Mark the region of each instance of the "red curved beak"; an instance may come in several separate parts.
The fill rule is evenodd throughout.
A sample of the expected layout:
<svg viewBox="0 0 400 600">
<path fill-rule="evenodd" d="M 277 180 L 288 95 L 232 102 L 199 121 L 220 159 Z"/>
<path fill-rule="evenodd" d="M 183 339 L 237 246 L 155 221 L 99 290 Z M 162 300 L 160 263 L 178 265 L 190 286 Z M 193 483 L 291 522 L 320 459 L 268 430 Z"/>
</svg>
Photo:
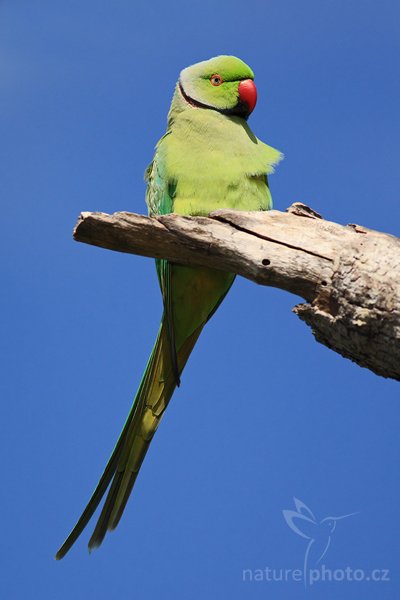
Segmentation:
<svg viewBox="0 0 400 600">
<path fill-rule="evenodd" d="M 241 102 L 245 103 L 248 107 L 249 111 L 249 115 L 253 110 L 257 101 L 257 90 L 253 80 L 249 79 L 241 81 L 238 87 L 239 98 Z"/>
</svg>

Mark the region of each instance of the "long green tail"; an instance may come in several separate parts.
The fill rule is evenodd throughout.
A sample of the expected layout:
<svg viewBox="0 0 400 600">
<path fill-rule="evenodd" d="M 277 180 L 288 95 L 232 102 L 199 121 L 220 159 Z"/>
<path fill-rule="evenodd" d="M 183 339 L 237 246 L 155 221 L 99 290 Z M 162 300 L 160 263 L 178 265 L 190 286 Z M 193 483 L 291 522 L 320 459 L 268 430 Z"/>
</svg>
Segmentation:
<svg viewBox="0 0 400 600">
<path fill-rule="evenodd" d="M 108 531 L 115 529 L 122 515 L 146 453 L 176 386 L 176 370 L 172 364 L 167 328 L 163 317 L 158 336 L 132 407 L 116 445 L 89 502 L 75 526 L 56 554 L 58 560 L 64 557 L 87 525 L 111 483 L 104 505 L 89 543 L 89 550 L 99 547 Z M 203 325 L 196 329 L 184 343 L 177 354 L 179 375 L 181 373 L 194 346 L 202 330 Z"/>
</svg>

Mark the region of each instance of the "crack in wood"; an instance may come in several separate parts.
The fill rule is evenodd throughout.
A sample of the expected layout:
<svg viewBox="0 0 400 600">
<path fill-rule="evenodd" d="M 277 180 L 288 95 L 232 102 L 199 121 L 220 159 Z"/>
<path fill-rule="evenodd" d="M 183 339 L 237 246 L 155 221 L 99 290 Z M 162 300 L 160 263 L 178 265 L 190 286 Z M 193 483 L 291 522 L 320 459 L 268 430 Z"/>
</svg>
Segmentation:
<svg viewBox="0 0 400 600">
<path fill-rule="evenodd" d="M 253 229 L 248 229 L 233 222 L 228 218 L 221 215 L 212 215 L 211 218 L 218 221 L 229 225 L 235 229 L 243 232 L 263 240 L 271 242 L 291 249 L 300 251 L 306 254 L 320 258 L 329 262 L 334 262 L 334 259 L 331 258 L 312 251 L 300 246 L 295 245 L 275 239 L 269 236 L 266 236 L 252 230 Z"/>
</svg>

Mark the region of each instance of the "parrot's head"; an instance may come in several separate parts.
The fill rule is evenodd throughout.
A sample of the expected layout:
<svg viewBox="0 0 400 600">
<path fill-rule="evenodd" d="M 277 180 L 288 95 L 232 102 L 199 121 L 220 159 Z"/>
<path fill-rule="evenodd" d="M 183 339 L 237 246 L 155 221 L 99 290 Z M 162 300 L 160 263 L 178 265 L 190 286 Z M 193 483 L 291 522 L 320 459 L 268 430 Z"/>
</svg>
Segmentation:
<svg viewBox="0 0 400 600">
<path fill-rule="evenodd" d="M 178 84 L 178 89 L 184 101 L 193 107 L 211 109 L 227 115 L 235 115 L 247 119 L 255 107 L 257 99 L 257 91 L 253 80 L 254 76 L 253 71 L 241 60 L 233 56 L 220 56 L 201 62 L 186 68 L 181 72 Z"/>
</svg>

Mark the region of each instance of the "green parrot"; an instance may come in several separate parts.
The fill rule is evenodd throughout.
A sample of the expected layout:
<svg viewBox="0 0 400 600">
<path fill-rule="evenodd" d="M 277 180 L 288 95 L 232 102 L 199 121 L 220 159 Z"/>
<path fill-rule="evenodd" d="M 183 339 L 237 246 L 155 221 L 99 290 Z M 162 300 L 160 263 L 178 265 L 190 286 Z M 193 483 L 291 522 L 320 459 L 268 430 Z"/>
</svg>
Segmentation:
<svg viewBox="0 0 400 600">
<path fill-rule="evenodd" d="M 257 139 L 247 124 L 247 119 L 255 106 L 257 97 L 253 71 L 241 60 L 232 56 L 219 56 L 185 68 L 181 73 L 175 89 L 168 117 L 167 131 L 157 144 L 154 159 L 144 174 L 147 185 L 146 200 L 150 215 L 173 213 L 184 215 L 204 215 L 221 208 L 251 211 L 268 210 L 272 205 L 267 176 L 282 157 L 281 153 Z M 89 550 L 101 545 L 107 531 L 115 529 L 119 522 L 150 444 L 176 387 L 189 356 L 204 326 L 220 305 L 235 279 L 233 274 L 206 268 L 181 266 L 163 259 L 155 260 L 164 308 L 158 335 L 131 409 L 121 433 L 92 497 L 72 531 L 56 554 L 57 559 L 64 557 L 90 520 L 107 490 L 107 496 L 89 543 Z"/>
</svg>

